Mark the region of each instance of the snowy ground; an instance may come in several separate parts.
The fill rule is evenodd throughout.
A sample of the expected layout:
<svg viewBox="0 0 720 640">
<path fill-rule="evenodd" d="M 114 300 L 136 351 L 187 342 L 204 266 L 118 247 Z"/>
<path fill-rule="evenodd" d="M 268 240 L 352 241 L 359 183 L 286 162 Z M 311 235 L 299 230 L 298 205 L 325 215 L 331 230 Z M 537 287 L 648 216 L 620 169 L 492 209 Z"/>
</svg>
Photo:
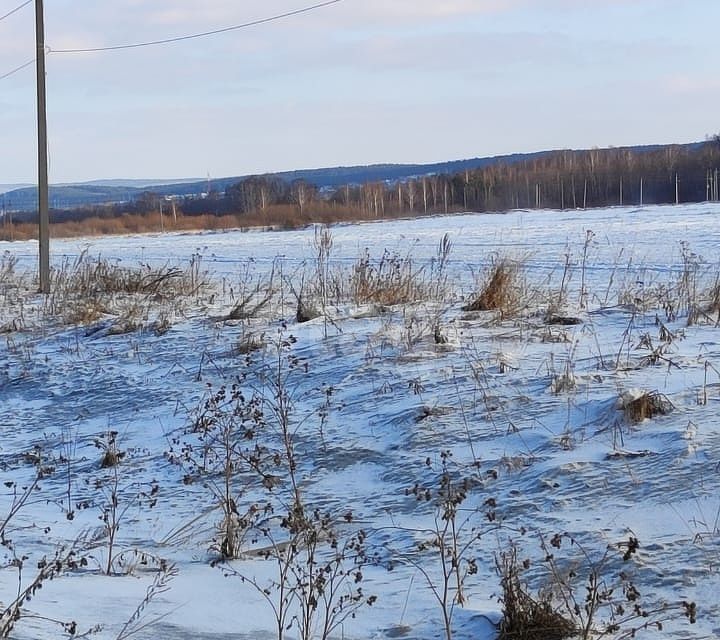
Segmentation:
<svg viewBox="0 0 720 640">
<path fill-rule="evenodd" d="M 443 637 L 442 613 L 423 572 L 440 585 L 440 564 L 433 550 L 417 550 L 436 522 L 433 502 L 419 502 L 405 490 L 436 483 L 443 451 L 452 451 L 452 471 L 471 479 L 467 498 L 461 506 L 461 521 L 492 531 L 469 546 L 466 557 L 477 558 L 477 573 L 466 576 L 466 605 L 454 609 L 454 638 L 493 638 L 502 607 L 494 557 L 515 540 L 522 556 L 539 557 L 538 537 L 569 532 L 593 559 L 601 557 L 608 545 L 636 536 L 641 546 L 630 570 L 646 603 L 697 601 L 699 618 L 692 628 L 682 616 L 664 625 L 667 638 L 714 638 L 720 634 L 720 335 L 711 313 L 688 326 L 687 300 L 702 306 L 719 273 L 720 208 L 711 204 L 673 207 L 617 208 L 580 212 L 519 211 L 501 215 L 466 215 L 333 227 L 328 273 L 347 275 L 366 248 L 375 265 L 385 250 L 411 259 L 426 289 L 436 285 L 438 246 L 446 233 L 452 245 L 439 296 L 411 304 L 379 308 L 328 295 L 324 317 L 296 324 L 294 292 L 317 286 L 315 231 L 206 233 L 52 241 L 54 266 L 67 265 L 83 253 L 129 267 L 199 264 L 211 286 L 181 303 L 166 303 L 167 333 L 150 331 L 154 309 L 135 331 L 110 336 L 106 316 L 86 324 L 64 324 L 31 289 L 18 291 L 0 280 L 0 325 L 5 327 L 0 354 L 0 481 L 26 486 L 44 465 L 39 487 L 4 530 L 6 568 L 0 571 L 0 600 L 6 607 L 18 590 L 18 560 L 25 556 L 19 584 L 33 580 L 39 559 L 74 541 L 88 566 L 62 573 L 24 604 L 13 638 L 55 638 L 59 629 L 44 618 L 78 621 L 78 633 L 100 625 L 95 638 L 116 638 L 156 574 L 156 559 L 124 575 L 103 576 L 109 545 L 97 531 L 116 469 L 122 517 L 114 549 L 176 563 L 178 574 L 143 613 L 143 622 L 168 614 L 134 638 L 276 638 L 272 609 L 254 587 L 213 564 L 209 548 L 220 517 L 202 481 L 184 485 L 183 469 L 167 461 L 173 438 L 192 439 L 185 431 L 207 391 L 246 373 L 247 388 L 262 388 L 258 367 L 278 356 L 273 341 L 293 335 L 292 353 L 302 365 L 290 375 L 301 490 L 308 507 L 354 515 L 339 527 L 345 537 L 363 528 L 373 561 L 363 569 L 362 591 L 378 600 L 336 629 L 335 638 Z M 496 312 L 463 312 L 487 269 L 498 256 L 521 261 L 527 308 L 501 319 Z M 618 406 L 623 393 L 658 392 L 672 404 L 673 411 L 632 425 Z M 250 320 L 222 321 L 243 291 L 273 274 L 276 296 Z M 227 566 L 264 585 L 272 579 L 274 563 L 250 555 Z M 102 469 L 97 445 L 112 430 L 125 457 L 114 470 Z M 16 260 L 15 274 L 35 269 L 35 243 L 0 244 Z M 563 293 L 559 314 L 582 320 L 576 325 L 547 324 L 547 306 Z M 252 333 L 267 342 L 249 364 L 237 347 Z M 12 509 L 13 486 L 4 485 L 0 515 Z M 557 556 L 576 560 L 578 551 L 564 544 Z M 488 497 L 495 500 L 496 524 L 486 519 Z M 263 492 L 253 487 L 246 499 L 259 499 Z M 435 341 L 436 327 L 447 342 Z M 619 570 L 611 564 L 608 580 Z"/>
</svg>

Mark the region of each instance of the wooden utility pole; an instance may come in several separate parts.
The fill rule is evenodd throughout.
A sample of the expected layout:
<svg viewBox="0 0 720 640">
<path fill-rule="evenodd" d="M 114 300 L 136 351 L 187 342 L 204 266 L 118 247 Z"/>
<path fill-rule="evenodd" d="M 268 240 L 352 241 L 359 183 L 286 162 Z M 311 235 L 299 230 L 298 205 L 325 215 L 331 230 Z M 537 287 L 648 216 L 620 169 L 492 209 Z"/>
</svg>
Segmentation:
<svg viewBox="0 0 720 640">
<path fill-rule="evenodd" d="M 35 0 L 36 26 L 36 62 L 37 96 L 38 159 L 38 201 L 39 223 L 39 289 L 41 293 L 50 293 L 49 242 L 49 206 L 47 133 L 45 59 L 44 24 L 44 15 L 43 0 Z"/>
</svg>

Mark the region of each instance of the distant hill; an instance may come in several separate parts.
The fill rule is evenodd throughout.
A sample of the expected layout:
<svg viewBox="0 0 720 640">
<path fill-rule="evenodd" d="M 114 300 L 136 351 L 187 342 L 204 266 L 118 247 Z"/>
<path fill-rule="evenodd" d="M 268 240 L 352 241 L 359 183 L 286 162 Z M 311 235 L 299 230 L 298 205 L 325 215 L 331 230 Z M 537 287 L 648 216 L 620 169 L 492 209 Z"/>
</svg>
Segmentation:
<svg viewBox="0 0 720 640">
<path fill-rule="evenodd" d="M 197 178 L 171 179 L 104 179 L 88 181 L 80 183 L 66 183 L 55 185 L 59 187 L 84 185 L 93 186 L 126 187 L 137 188 L 146 188 L 153 185 L 170 183 L 177 184 L 181 184 L 198 182 L 202 179 Z"/>
<path fill-rule="evenodd" d="M 316 185 L 320 189 L 331 189 L 350 184 L 361 184 L 373 182 L 393 182 L 426 175 L 459 173 L 468 170 L 480 169 L 496 163 L 515 164 L 545 157 L 555 151 L 541 151 L 488 157 L 481 157 L 428 164 L 387 164 L 295 170 L 272 174 L 288 182 L 301 179 Z M 198 196 L 210 189 L 220 192 L 249 176 L 245 175 L 215 179 L 187 179 L 168 181 L 107 179 L 77 184 L 51 185 L 50 190 L 50 207 L 56 209 L 68 209 L 89 205 L 117 203 L 132 201 L 145 192 L 150 191 L 160 196 Z M 7 210 L 20 211 L 33 211 L 37 209 L 37 190 L 35 186 L 23 186 L 19 188 L 9 188 L 1 197 L 0 202 Z M 658 150 L 666 145 L 648 145 L 627 148 L 637 152 Z M 690 143 L 679 147 L 692 147 L 702 143 Z"/>
<path fill-rule="evenodd" d="M 22 183 L 20 184 L 0 184 L 0 194 L 3 194 L 7 192 L 32 186 L 26 183 Z"/>
<path fill-rule="evenodd" d="M 161 196 L 197 196 L 208 191 L 208 183 L 211 189 L 222 192 L 229 186 L 249 176 L 245 175 L 212 179 L 188 179 L 168 181 L 108 179 L 75 184 L 50 185 L 50 208 L 66 209 L 87 205 L 126 202 L 134 199 L 147 190 Z M 273 174 L 288 182 L 301 179 L 311 182 L 321 189 L 335 188 L 350 183 L 357 184 L 403 180 L 415 176 L 443 173 L 451 173 L 478 168 L 499 162 L 513 163 L 544 155 L 549 152 L 532 153 L 468 159 L 429 164 L 380 164 L 374 165 L 295 170 Z M 34 185 L 7 190 L 4 196 L 5 208 L 16 211 L 31 211 L 37 209 L 37 191 Z"/>
</svg>

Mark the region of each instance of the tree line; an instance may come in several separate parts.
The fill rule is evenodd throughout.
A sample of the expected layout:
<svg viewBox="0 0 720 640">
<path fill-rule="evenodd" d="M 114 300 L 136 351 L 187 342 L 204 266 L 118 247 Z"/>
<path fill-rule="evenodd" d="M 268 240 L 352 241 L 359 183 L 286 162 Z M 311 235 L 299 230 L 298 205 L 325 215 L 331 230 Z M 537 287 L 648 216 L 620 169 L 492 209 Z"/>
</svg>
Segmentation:
<svg viewBox="0 0 720 640">
<path fill-rule="evenodd" d="M 363 217 L 382 217 L 386 215 L 444 213 L 459 211 L 501 211 L 522 208 L 572 209 L 620 205 L 664 204 L 718 200 L 720 157 L 720 135 L 710 140 L 692 145 L 670 145 L 652 148 L 621 148 L 558 151 L 515 163 L 501 162 L 452 174 L 423 175 L 400 181 L 381 181 L 344 185 L 331 190 L 322 190 L 304 180 L 286 182 L 271 175 L 249 177 L 227 188 L 224 195 L 216 194 L 214 198 L 192 199 L 182 203 L 183 212 L 190 215 L 229 212 L 239 214 L 261 212 L 277 205 L 293 205 L 302 213 L 320 201 L 363 212 Z"/>
<path fill-rule="evenodd" d="M 459 211 L 501 211 L 524 208 L 572 209 L 620 205 L 659 204 L 718 200 L 720 156 L 720 138 L 695 145 L 673 145 L 651 150 L 625 148 L 578 151 L 557 151 L 541 157 L 513 164 L 501 163 L 459 173 L 422 176 L 393 184 L 379 182 L 360 185 L 347 185 L 330 194 L 330 200 L 350 206 L 354 206 L 379 217 L 389 212 L 417 214 Z"/>
<path fill-rule="evenodd" d="M 458 172 L 421 175 L 401 180 L 354 183 L 323 189 L 304 179 L 287 180 L 272 174 L 244 178 L 220 191 L 211 189 L 201 196 L 174 198 L 147 192 L 128 202 L 53 210 L 50 217 L 54 223 L 77 222 L 90 218 L 105 219 L 127 216 L 165 215 L 171 218 L 237 215 L 239 223 L 262 223 L 264 214 L 275 223 L 285 218 L 289 227 L 316 221 L 348 220 L 467 211 L 485 212 L 535 208 L 574 209 L 620 205 L 668 204 L 719 200 L 720 134 L 706 141 L 687 145 L 554 151 L 515 161 L 502 161 Z M 16 222 L 33 222 L 37 214 L 16 214 Z"/>
</svg>

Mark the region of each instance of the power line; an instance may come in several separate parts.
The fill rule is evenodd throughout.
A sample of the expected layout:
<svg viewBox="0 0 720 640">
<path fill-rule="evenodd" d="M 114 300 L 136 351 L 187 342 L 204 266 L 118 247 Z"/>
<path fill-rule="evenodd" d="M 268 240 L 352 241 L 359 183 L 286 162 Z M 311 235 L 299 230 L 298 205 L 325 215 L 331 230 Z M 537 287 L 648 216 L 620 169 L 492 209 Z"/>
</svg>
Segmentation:
<svg viewBox="0 0 720 640">
<path fill-rule="evenodd" d="M 276 21 L 322 8 L 341 2 L 343 0 L 328 0 L 323 2 L 295 10 L 240 24 L 203 32 L 152 41 L 104 47 L 69 49 L 56 49 L 46 48 L 47 53 L 85 53 L 120 50 L 161 45 L 209 36 L 246 28 Z M 37 60 L 34 58 L 0 76 L 0 81 L 5 79 L 33 64 Z M 27 1 L 6 15 L 10 15 L 33 1 Z"/>
<path fill-rule="evenodd" d="M 31 3 L 34 0 L 26 0 L 25 2 L 13 9 L 7 13 L 1 16 L 0 17 L 0 21 L 1 21 L 7 18 L 23 8 Z"/>
<path fill-rule="evenodd" d="M 28 61 L 9 71 L 1 75 L 0 76 L 0 80 L 3 80 L 9 77 L 31 65 L 37 60 L 34 58 Z M 26 1 L 0 17 L 0 21 L 2 21 L 9 17 L 31 3 L 34 0 L 26 0 Z"/>
<path fill-rule="evenodd" d="M 210 36 L 268 23 L 305 13 L 339 3 L 343 0 L 329 0 L 291 11 L 244 23 L 207 31 L 182 36 L 128 44 L 100 47 L 68 49 L 50 49 L 51 53 L 61 53 L 65 54 L 99 52 L 129 49 L 161 45 Z"/>
<path fill-rule="evenodd" d="M 36 62 L 35 58 L 30 60 L 2 75 L 0 75 L 0 80 L 6 79 L 11 76 Z"/>
</svg>

